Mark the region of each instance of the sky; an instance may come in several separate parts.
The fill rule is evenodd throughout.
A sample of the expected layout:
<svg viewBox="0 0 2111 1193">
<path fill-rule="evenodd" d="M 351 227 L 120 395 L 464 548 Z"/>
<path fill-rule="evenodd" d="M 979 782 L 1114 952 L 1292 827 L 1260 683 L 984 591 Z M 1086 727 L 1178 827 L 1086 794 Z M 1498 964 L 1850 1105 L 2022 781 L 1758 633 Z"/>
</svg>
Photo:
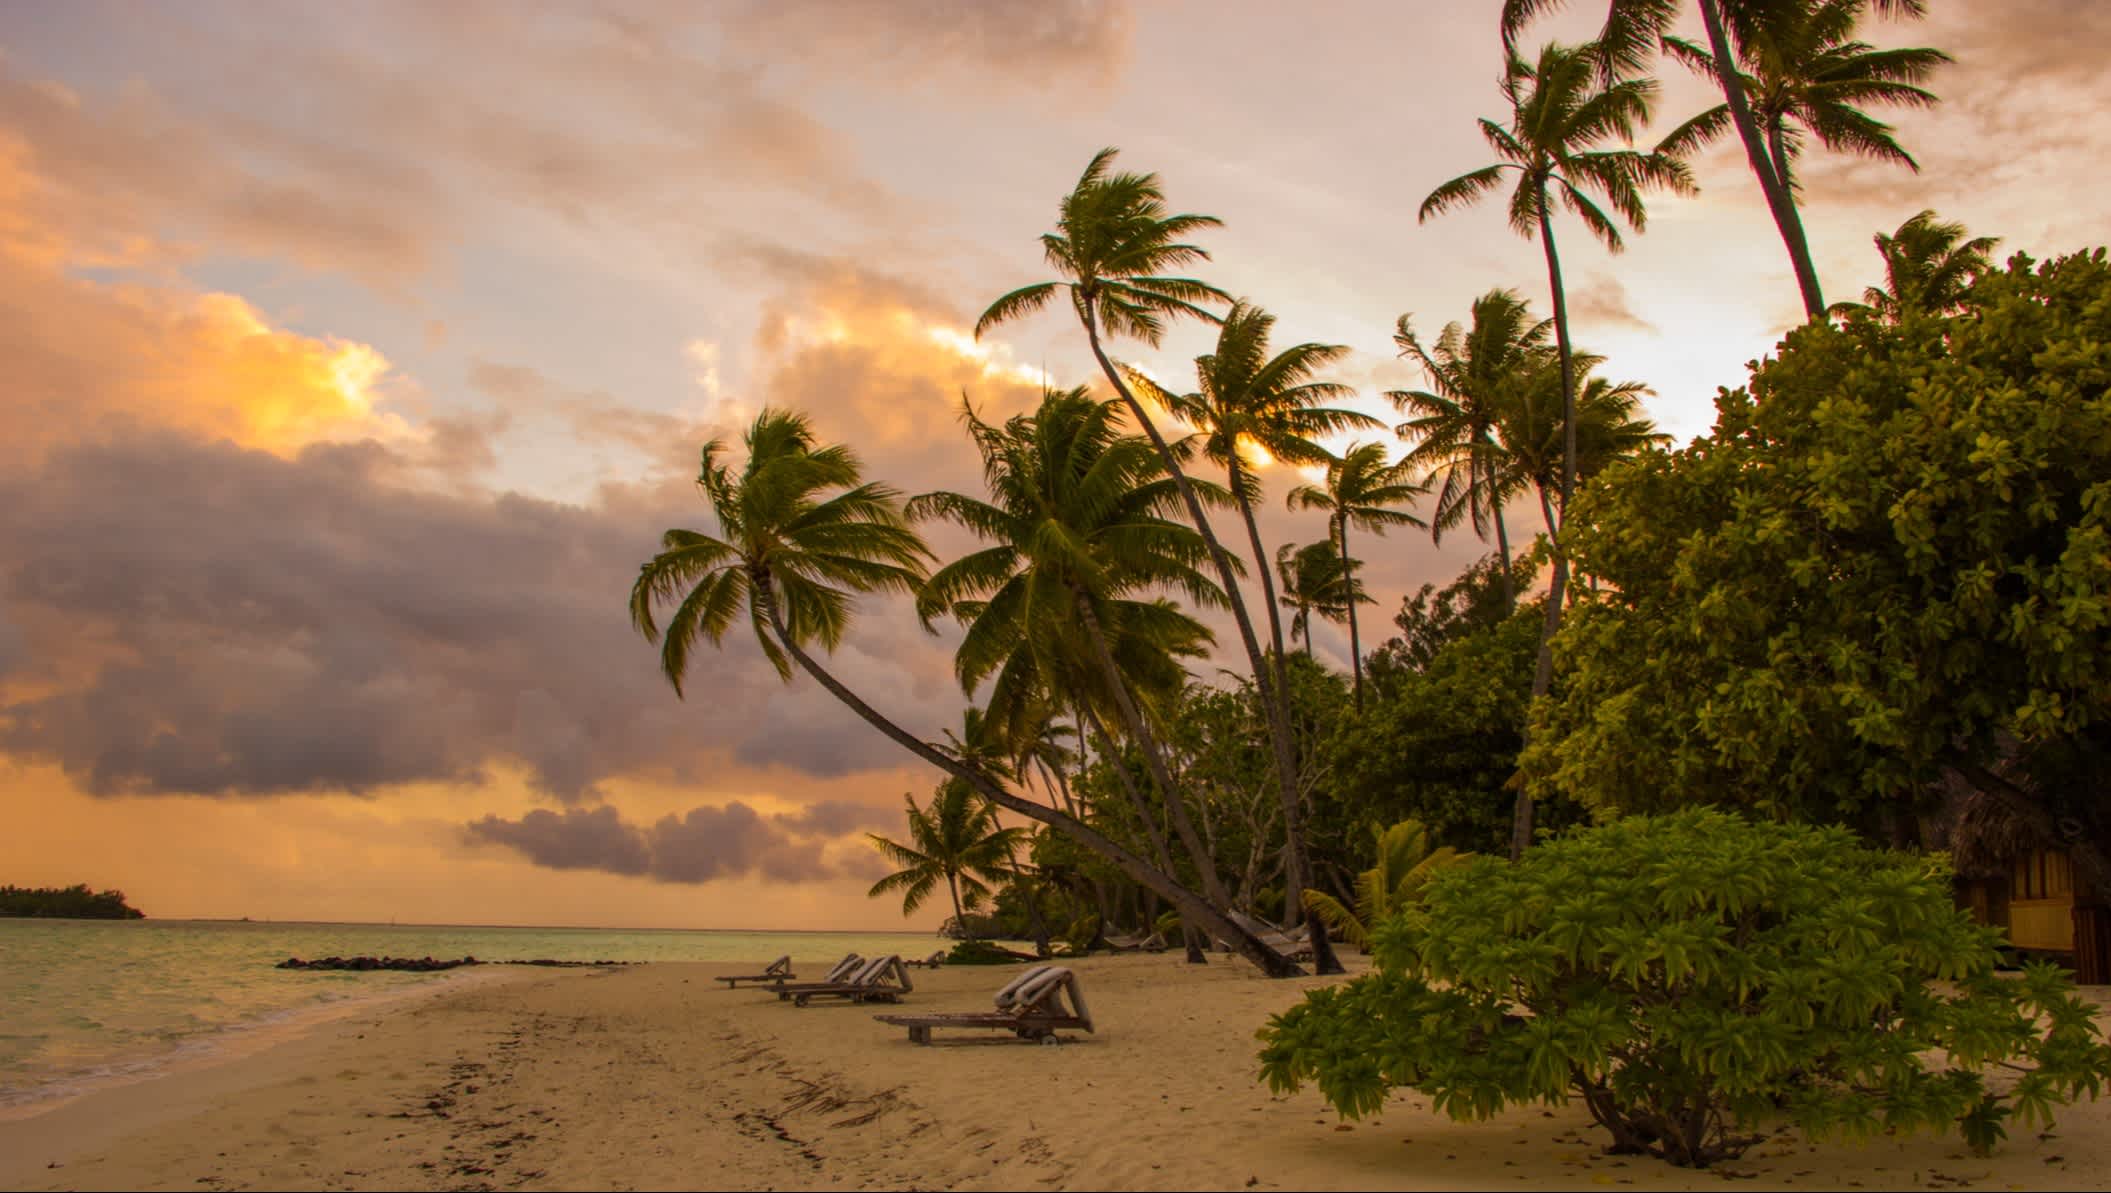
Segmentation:
<svg viewBox="0 0 2111 1193">
<path fill-rule="evenodd" d="M 1119 146 L 1119 167 L 1160 173 L 1173 208 L 1220 216 L 1198 275 L 1277 314 L 1277 341 L 1342 343 L 1358 409 L 1397 422 L 1383 391 L 1421 386 L 1390 338 L 1402 313 L 1431 335 L 1489 288 L 1510 287 L 1550 311 L 1541 247 L 1509 232 L 1498 204 L 1419 224 L 1429 189 L 1491 160 L 1473 121 L 1502 116 L 1495 0 L 1322 4 L 1291 20 L 1280 5 L 1099 0 L 783 0 L 523 5 L 497 0 L 150 4 L 0 0 L 0 843 L 0 883 L 120 887 L 151 915 L 507 924 L 881 929 L 905 926 L 897 903 L 864 896 L 884 869 L 864 834 L 901 832 L 903 795 L 924 799 L 935 778 L 808 682 L 781 683 L 748 637 L 699 656 L 679 701 L 625 617 L 629 585 L 666 527 L 712 528 L 693 483 L 700 444 L 737 433 L 765 405 L 793 406 L 905 492 L 977 486 L 959 402 L 1001 415 L 1098 374 L 1063 308 L 972 338 L 973 319 L 994 296 L 1046 276 L 1036 239 L 1094 151 Z M 1871 238 L 1926 207 L 2039 257 L 2103 243 L 2102 171 L 2111 151 L 2111 7 L 2088 0 L 1932 0 L 1926 21 L 1870 23 L 1869 41 L 1947 49 L 1937 108 L 1891 116 L 1921 169 L 1812 153 L 1802 165 L 1807 229 L 1829 300 L 1881 281 Z M 1650 385 L 1649 415 L 1680 440 L 1708 431 L 1717 386 L 1736 386 L 1801 313 L 1787 258 L 1734 143 L 1697 158 L 1698 196 L 1653 196 L 1647 225 L 1617 257 L 1558 222 L 1578 344 L 1609 357 L 1605 374 Z M 926 634 L 900 600 L 868 600 L 831 666 L 859 694 L 928 739 L 960 723 L 947 637 Z M 1483 546 L 1399 532 L 1371 547 L 1372 642 L 1403 594 L 1458 573 Z M 1211 335 L 1198 325 L 1114 353 L 1183 390 Z M 1316 540 L 1324 525 L 1280 506 L 1296 476 L 1269 469 L 1268 542 Z M 1707 106 L 1706 87 L 1664 62 L 1656 135 Z M 1576 0 L 1525 40 L 1587 37 L 1603 5 Z M 1321 626 L 1319 652 L 1346 666 L 1346 635 Z"/>
</svg>

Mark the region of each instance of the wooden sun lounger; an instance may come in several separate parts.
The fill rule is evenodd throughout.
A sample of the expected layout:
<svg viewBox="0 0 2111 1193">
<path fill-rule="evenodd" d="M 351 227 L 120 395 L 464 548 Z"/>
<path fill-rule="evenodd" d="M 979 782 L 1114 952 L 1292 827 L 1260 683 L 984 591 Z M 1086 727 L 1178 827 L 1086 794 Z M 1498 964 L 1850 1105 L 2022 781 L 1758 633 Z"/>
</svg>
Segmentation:
<svg viewBox="0 0 2111 1193">
<path fill-rule="evenodd" d="M 737 988 L 739 984 L 744 982 L 759 983 L 772 983 L 788 981 L 796 978 L 796 974 L 791 971 L 791 960 L 789 955 L 784 955 L 771 963 L 760 974 L 726 975 L 719 978 L 727 984 L 729 989 Z"/>
<path fill-rule="evenodd" d="M 878 1021 L 907 1028 L 912 1043 L 928 1045 L 933 1028 L 987 1028 L 1013 1031 L 1019 1038 L 1053 1045 L 1062 1041 L 1057 1030 L 1081 1029 L 1089 1033 L 1095 1031 L 1078 979 L 1068 967 L 1043 965 L 1024 970 L 994 996 L 995 1011 L 921 1014 L 891 1014 L 875 1016 Z"/>
<path fill-rule="evenodd" d="M 1104 939 L 1109 948 L 1117 952 L 1140 951 L 1155 953 L 1165 952 L 1168 946 L 1162 933 L 1155 932 L 1145 937 L 1117 937 L 1109 936 Z"/>
<path fill-rule="evenodd" d="M 842 998 L 852 1002 L 884 1001 L 896 1002 L 913 988 L 906 966 L 896 954 L 869 960 L 854 973 L 841 981 L 816 983 L 781 984 L 773 988 L 781 1000 L 790 1000 L 803 1008 L 814 998 Z"/>
<path fill-rule="evenodd" d="M 821 985 L 845 980 L 865 964 L 866 960 L 853 951 L 831 967 L 821 980 Z M 787 985 L 787 980 L 776 980 L 770 989 L 781 990 Z M 793 975 L 785 975 L 788 980 Z M 815 983 L 804 983 L 803 985 L 811 985 Z"/>
<path fill-rule="evenodd" d="M 940 949 L 926 958 L 909 960 L 904 963 L 908 966 L 934 969 L 943 964 L 950 950 Z"/>
<path fill-rule="evenodd" d="M 1286 958 L 1294 961 L 1312 959 L 1314 953 L 1307 933 L 1288 934 L 1234 910 L 1228 914 L 1228 918 L 1252 934 L 1264 944 Z M 1219 942 L 1220 946 L 1231 952 L 1226 942 Z"/>
</svg>

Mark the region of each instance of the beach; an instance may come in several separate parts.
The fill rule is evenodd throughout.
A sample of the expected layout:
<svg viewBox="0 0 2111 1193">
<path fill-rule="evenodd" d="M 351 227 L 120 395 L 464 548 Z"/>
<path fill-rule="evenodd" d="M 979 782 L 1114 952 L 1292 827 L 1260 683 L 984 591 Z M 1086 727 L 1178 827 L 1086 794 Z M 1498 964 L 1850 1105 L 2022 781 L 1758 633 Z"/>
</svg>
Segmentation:
<svg viewBox="0 0 2111 1193">
<path fill-rule="evenodd" d="M 33 1116 L 0 1122 L 0 1188 L 35 1189 L 1318 1188 L 1715 1188 L 1732 1178 L 1775 1188 L 2100 1188 L 2111 1165 L 2111 1100 L 2068 1107 L 2051 1134 L 2021 1131 L 1991 1157 L 1972 1157 L 1954 1136 L 1813 1143 L 1787 1133 L 1712 1171 L 1681 1170 L 1649 1158 L 1601 1156 L 1602 1139 L 1579 1108 L 1517 1110 L 1470 1125 L 1433 1115 L 1420 1097 L 1398 1095 L 1379 1119 L 1347 1125 L 1310 1089 L 1278 1098 L 1256 1081 L 1254 1030 L 1322 979 L 1270 981 L 1233 959 L 1194 968 L 1170 954 L 1094 957 L 1076 963 L 1098 1031 L 1054 1048 L 994 1033 L 943 1032 L 926 1048 L 872 1017 L 877 1011 L 981 1010 L 1013 970 L 972 966 L 919 972 L 904 1008 L 789 1004 L 760 989 L 728 990 L 712 977 L 750 969 L 722 963 L 659 963 L 613 970 L 497 971 L 399 1003 L 361 1008 L 252 1054 L 89 1095 Z M 800 957 L 802 971 L 824 968 L 827 958 Z"/>
</svg>

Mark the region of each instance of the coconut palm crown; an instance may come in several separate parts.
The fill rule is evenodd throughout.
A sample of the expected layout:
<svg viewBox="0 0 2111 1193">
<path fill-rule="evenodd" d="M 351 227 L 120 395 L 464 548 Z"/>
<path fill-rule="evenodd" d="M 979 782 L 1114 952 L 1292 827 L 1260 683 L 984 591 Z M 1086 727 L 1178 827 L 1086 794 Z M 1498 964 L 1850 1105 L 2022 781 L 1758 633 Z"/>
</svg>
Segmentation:
<svg viewBox="0 0 2111 1193">
<path fill-rule="evenodd" d="M 629 600 L 632 621 L 642 634 L 661 645 L 661 669 L 679 695 L 693 647 L 700 637 L 718 645 L 745 608 L 763 650 L 782 678 L 790 679 L 793 667 L 779 641 L 835 649 L 846 628 L 853 594 L 890 591 L 913 594 L 922 584 L 929 551 L 905 518 L 896 489 L 862 479 L 858 456 L 845 445 L 817 447 L 808 419 L 794 412 L 766 408 L 743 436 L 749 457 L 738 475 L 726 460 L 724 443 L 716 438 L 702 448 L 698 483 L 721 529 L 718 537 L 687 529 L 666 530 L 658 553 L 643 565 Z M 676 604 L 663 630 L 656 618 L 656 606 Z"/>
</svg>

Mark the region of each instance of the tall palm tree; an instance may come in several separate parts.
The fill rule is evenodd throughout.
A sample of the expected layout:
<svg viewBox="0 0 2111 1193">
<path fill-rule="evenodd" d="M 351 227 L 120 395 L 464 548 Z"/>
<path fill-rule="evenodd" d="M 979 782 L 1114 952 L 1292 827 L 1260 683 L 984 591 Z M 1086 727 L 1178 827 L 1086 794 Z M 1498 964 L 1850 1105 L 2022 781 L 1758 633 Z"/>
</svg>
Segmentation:
<svg viewBox="0 0 2111 1193">
<path fill-rule="evenodd" d="M 1651 80 L 1617 80 L 1601 85 L 1595 79 L 1605 51 L 1593 44 L 1574 48 L 1549 43 L 1532 64 L 1512 55 L 1503 88 L 1513 110 L 1508 127 L 1483 118 L 1480 123 L 1485 138 L 1503 160 L 1441 184 L 1425 199 L 1419 213 L 1422 220 L 1472 202 L 1498 188 L 1508 172 L 1519 176 L 1508 205 L 1511 227 L 1522 235 L 1540 238 L 1548 268 L 1563 394 L 1564 460 L 1560 498 L 1565 509 L 1574 489 L 1576 463 L 1575 384 L 1565 291 L 1552 226 L 1553 203 L 1558 197 L 1612 252 L 1624 247 L 1620 228 L 1591 196 L 1596 191 L 1625 223 L 1639 231 L 1647 221 L 1642 192 L 1653 185 L 1690 193 L 1694 188 L 1686 164 L 1662 153 L 1590 147 L 1615 138 L 1631 143 L 1638 127 L 1648 119 L 1657 89 Z M 1551 639 L 1559 629 L 1569 568 L 1557 537 L 1533 690 L 1534 699 L 1545 694 L 1551 682 Z M 1531 798 L 1520 788 L 1513 825 L 1513 857 L 1530 844 Z"/>
<path fill-rule="evenodd" d="M 1268 613 L 1277 686 L 1287 689 L 1283 628 L 1254 509 L 1261 495 L 1259 479 L 1245 453 L 1256 450 L 1267 458 L 1288 465 L 1324 465 L 1334 458 L 1318 441 L 1321 436 L 1383 425 L 1361 412 L 1321 404 L 1354 396 L 1353 386 L 1314 379 L 1321 370 L 1339 362 L 1349 351 L 1345 346 L 1302 343 L 1270 356 L 1268 348 L 1275 317 L 1242 300 L 1225 316 L 1214 353 L 1196 358 L 1197 392 L 1171 395 L 1141 373 L 1125 369 L 1133 386 L 1203 435 L 1203 453 L 1226 469 L 1229 490 L 1243 518 Z"/>
<path fill-rule="evenodd" d="M 1709 43 L 1709 57 L 1717 84 L 1724 93 L 1730 125 L 1736 129 L 1750 167 L 1787 248 L 1809 318 L 1821 318 L 1827 309 L 1788 179 L 1779 174 L 1766 145 L 1764 130 L 1747 91 L 1746 79 L 1734 66 L 1741 59 L 1732 46 L 1743 42 L 1759 23 L 1810 8 L 1825 0 L 1695 0 Z M 1596 41 L 1602 79 L 1644 69 L 1685 6 L 1684 0 L 1609 0 L 1605 24 Z M 1513 49 L 1524 26 L 1536 15 L 1564 6 L 1567 0 L 1504 0 L 1501 25 L 1505 49 Z M 1926 0 L 1863 0 L 1854 4 L 1857 14 L 1864 6 L 1886 16 L 1915 17 L 1925 15 Z"/>
<path fill-rule="evenodd" d="M 1732 21 L 1736 51 L 1743 66 L 1740 81 L 1766 142 L 1769 164 L 1787 192 L 1792 212 L 1801 187 L 1793 169 L 1806 131 L 1829 149 L 1896 162 L 1918 171 L 1918 164 L 1897 142 L 1892 128 L 1864 112 L 1865 106 L 1928 108 L 1939 102 L 1937 96 L 1918 85 L 1952 57 L 1929 47 L 1880 50 L 1853 37 L 1866 0 L 1818 0 L 1814 3 L 1782 3 L 1753 7 Z M 1733 123 L 1728 103 L 1704 111 L 1668 134 L 1658 145 L 1662 151 L 1684 156 L 1718 139 Z M 1682 38 L 1665 37 L 1665 48 L 1695 71 L 1714 78 L 1723 71 L 1709 51 Z"/>
<path fill-rule="evenodd" d="M 1192 529 L 1166 518 L 1178 505 L 1178 493 L 1148 443 L 1122 432 L 1118 404 L 1096 401 L 1082 389 L 1046 394 L 1037 410 L 992 427 L 967 410 L 964 421 L 981 454 L 990 501 L 945 491 L 918 496 L 906 507 L 911 517 L 951 520 L 991 544 L 935 571 L 918 595 L 919 615 L 962 614 L 967 628 L 956 655 L 956 671 L 966 691 L 1024 655 L 1041 676 L 1054 676 L 1077 658 L 1080 645 L 1150 770 L 1176 832 L 1201 874 L 1204 892 L 1220 909 L 1231 906 L 1214 864 L 1193 826 L 1162 749 L 1113 648 L 1117 632 L 1134 633 L 1164 612 L 1135 595 L 1168 587 L 1203 605 L 1222 605 L 1223 594 L 1200 570 L 1206 548 Z M 992 695 L 992 707 L 1019 702 L 1015 688 Z"/>
<path fill-rule="evenodd" d="M 1473 303 L 1470 328 L 1448 322 L 1433 345 L 1426 347 L 1413 330 L 1410 314 L 1400 316 L 1394 339 L 1402 354 L 1419 365 L 1430 380 L 1431 389 L 1390 391 L 1386 395 L 1400 411 L 1416 416 L 1396 427 L 1396 434 L 1414 444 L 1407 459 L 1442 476 L 1430 522 L 1434 541 L 1467 518 L 1484 542 L 1492 524 L 1501 558 L 1505 611 L 1514 609 L 1515 601 L 1503 493 L 1498 492 L 1498 477 L 1504 473 L 1504 447 L 1496 433 L 1497 420 L 1508 396 L 1544 350 L 1553 322 L 1532 319 L 1526 301 L 1512 290 L 1496 288 Z"/>
<path fill-rule="evenodd" d="M 892 487 L 863 481 L 857 456 L 841 445 L 818 446 L 807 420 L 792 412 L 766 408 L 743 436 L 749 457 L 738 473 L 724 460 L 725 446 L 715 439 L 703 447 L 699 484 L 721 529 L 718 537 L 687 529 L 668 530 L 659 552 L 642 566 L 630 598 L 631 621 L 645 638 L 661 645 L 661 668 L 679 696 L 691 654 L 699 638 L 719 645 L 744 608 L 764 653 L 786 680 L 797 666 L 889 739 L 1006 810 L 1062 831 L 1221 936 L 1271 976 L 1295 976 L 1301 971 L 1215 910 L 1206 899 L 1081 821 L 1029 800 L 904 730 L 842 684 L 808 652 L 813 644 L 831 650 L 844 636 L 856 595 L 873 592 L 915 592 L 921 588 L 928 550 L 909 524 Z M 671 603 L 675 609 L 662 630 L 657 610 Z"/>
<path fill-rule="evenodd" d="M 878 880 L 867 893 L 871 898 L 898 891 L 902 894 L 904 916 L 914 914 L 941 880 L 946 886 L 963 939 L 974 939 L 966 914 L 992 895 L 991 883 L 1003 883 L 1011 872 L 1014 852 L 1027 836 L 1025 828 L 999 826 L 996 807 L 975 794 L 967 784 L 954 779 L 940 783 L 928 807 L 919 807 L 911 796 L 904 795 L 910 840 L 906 845 L 874 833 L 867 836 L 885 858 L 900 869 Z"/>
<path fill-rule="evenodd" d="M 1302 635 L 1307 659 L 1312 657 L 1311 621 L 1315 617 L 1346 623 L 1352 603 L 1372 604 L 1377 602 L 1366 594 L 1362 582 L 1349 576 L 1332 536 L 1301 547 L 1285 543 L 1277 550 L 1276 565 L 1282 586 L 1281 606 L 1293 611 L 1289 629 L 1293 640 Z"/>
<path fill-rule="evenodd" d="M 1378 443 L 1353 444 L 1340 458 L 1328 464 L 1324 484 L 1298 486 L 1287 495 L 1289 507 L 1325 510 L 1346 578 L 1354 584 L 1356 563 L 1349 549 L 1347 533 L 1351 525 L 1381 536 L 1390 527 L 1404 525 L 1427 529 L 1427 522 L 1401 508 L 1429 492 L 1431 481 L 1413 478 L 1414 466 L 1406 459 L 1388 464 L 1384 446 Z M 1347 601 L 1355 701 L 1359 711 L 1363 708 L 1362 670 L 1355 600 Z"/>
<path fill-rule="evenodd" d="M 2000 240 L 1992 237 L 1966 238 L 1967 230 L 1961 222 L 1940 222 L 1933 210 L 1922 210 L 1889 235 L 1879 233 L 1874 239 L 1885 266 L 1886 286 L 1866 288 L 1862 304 L 1843 303 L 1835 306 L 1836 313 L 1865 309 L 1893 322 L 1912 314 L 1949 314 L 1960 306 L 1972 282 L 1993 268 L 1991 253 Z"/>
<path fill-rule="evenodd" d="M 1267 711 L 1275 761 L 1278 796 L 1284 810 L 1291 881 L 1301 884 L 1309 867 L 1286 692 L 1272 682 L 1237 580 L 1232 558 L 1217 539 L 1198 495 L 1173 451 L 1105 349 L 1100 335 L 1128 335 L 1153 346 L 1161 341 L 1167 320 L 1186 316 L 1219 323 L 1219 317 L 1199 303 L 1230 303 L 1230 295 L 1197 279 L 1177 276 L 1172 272 L 1208 258 L 1208 252 L 1183 239 L 1193 232 L 1222 224 L 1214 216 L 1170 213 L 1157 175 L 1108 171 L 1117 150 L 1110 147 L 1096 154 L 1060 206 L 1056 231 L 1041 236 L 1045 259 L 1062 280 L 1023 286 L 995 300 L 976 321 L 976 338 L 992 327 L 1043 308 L 1061 291 L 1066 292 L 1103 373 L 1158 452 L 1211 556 Z M 1324 926 L 1311 920 L 1316 968 L 1323 974 L 1343 972 L 1324 939 Z"/>
</svg>

